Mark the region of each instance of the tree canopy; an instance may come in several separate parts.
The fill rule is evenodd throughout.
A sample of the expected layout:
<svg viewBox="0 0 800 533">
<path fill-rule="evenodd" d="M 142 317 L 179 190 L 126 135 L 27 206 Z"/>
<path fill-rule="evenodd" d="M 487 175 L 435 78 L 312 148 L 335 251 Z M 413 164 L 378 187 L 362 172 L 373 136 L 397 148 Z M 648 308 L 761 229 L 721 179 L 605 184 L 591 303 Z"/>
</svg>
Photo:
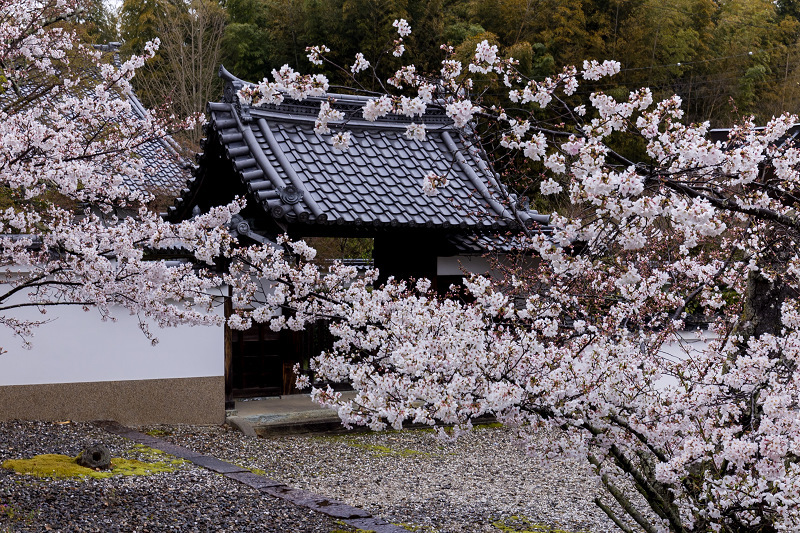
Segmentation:
<svg viewBox="0 0 800 533">
<path fill-rule="evenodd" d="M 489 0 L 455 0 L 384 2 L 368 0 L 229 0 L 223 4 L 229 20 L 225 30 L 222 62 L 240 78 L 257 81 L 286 63 L 296 70 L 306 70 L 305 47 L 325 44 L 332 50 L 331 61 L 346 65 L 359 51 L 370 56 L 391 46 L 394 37 L 387 29 L 394 18 L 406 18 L 416 30 L 408 39 L 408 61 L 427 73 L 435 69 L 442 56 L 439 46 L 444 43 L 469 51 L 485 37 L 499 46 L 501 55 L 517 57 L 530 65 L 525 74 L 539 78 L 554 74 L 561 64 L 578 64 L 585 59 L 621 61 L 621 74 L 605 89 L 627 91 L 648 85 L 658 97 L 678 94 L 684 99 L 687 121 L 712 120 L 716 126 L 726 126 L 741 115 L 754 113 L 762 122 L 799 101 L 798 82 L 800 26 L 792 3 L 776 3 L 765 0 L 740 0 L 716 3 L 709 0 L 683 0 L 667 4 L 653 0 Z M 387 56 L 378 66 L 382 78 L 400 63 Z M 346 73 L 326 70 L 333 83 L 345 83 Z M 142 21 L 136 29 L 139 36 L 152 35 Z"/>
</svg>

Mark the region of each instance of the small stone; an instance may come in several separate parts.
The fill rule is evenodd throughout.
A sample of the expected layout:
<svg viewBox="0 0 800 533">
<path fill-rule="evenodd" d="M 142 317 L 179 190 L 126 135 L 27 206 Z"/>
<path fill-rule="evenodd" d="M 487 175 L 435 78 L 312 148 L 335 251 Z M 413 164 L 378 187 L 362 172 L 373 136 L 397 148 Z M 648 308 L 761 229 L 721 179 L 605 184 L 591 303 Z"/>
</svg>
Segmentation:
<svg viewBox="0 0 800 533">
<path fill-rule="evenodd" d="M 110 468 L 111 458 L 110 452 L 106 446 L 101 443 L 95 443 L 84 450 L 78 455 L 77 462 L 79 465 L 96 470 L 105 470 Z"/>
</svg>

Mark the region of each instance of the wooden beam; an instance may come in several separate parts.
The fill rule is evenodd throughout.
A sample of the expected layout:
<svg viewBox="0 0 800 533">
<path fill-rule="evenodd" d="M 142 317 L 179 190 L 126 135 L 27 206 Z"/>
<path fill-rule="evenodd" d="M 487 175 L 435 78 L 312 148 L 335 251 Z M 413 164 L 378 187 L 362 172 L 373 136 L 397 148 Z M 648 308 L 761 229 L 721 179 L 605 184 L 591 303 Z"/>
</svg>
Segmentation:
<svg viewBox="0 0 800 533">
<path fill-rule="evenodd" d="M 232 304 L 232 289 L 229 285 L 227 295 L 224 300 L 224 316 L 226 321 L 224 327 L 224 367 L 225 389 L 225 410 L 235 409 L 235 402 L 233 396 L 233 385 L 232 362 L 233 352 L 232 347 L 233 333 L 227 322 L 233 311 Z"/>
</svg>

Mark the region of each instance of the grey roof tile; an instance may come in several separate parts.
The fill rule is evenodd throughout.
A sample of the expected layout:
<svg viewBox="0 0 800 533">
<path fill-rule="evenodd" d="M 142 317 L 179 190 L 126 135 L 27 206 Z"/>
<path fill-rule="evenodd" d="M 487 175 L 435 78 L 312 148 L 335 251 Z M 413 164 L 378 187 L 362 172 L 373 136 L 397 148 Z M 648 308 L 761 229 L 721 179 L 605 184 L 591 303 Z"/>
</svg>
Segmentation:
<svg viewBox="0 0 800 533">
<path fill-rule="evenodd" d="M 327 136 L 320 136 L 313 131 L 316 111 L 305 113 L 304 108 L 319 109 L 319 99 L 310 99 L 305 102 L 291 102 L 281 106 L 249 107 L 241 111 L 249 116 L 237 121 L 232 114 L 238 106 L 223 103 L 211 105 L 211 127 L 229 153 L 233 164 L 248 169 L 255 163 L 264 173 L 261 180 L 273 181 L 272 186 L 294 184 L 307 192 L 302 198 L 300 208 L 311 214 L 310 223 L 326 217 L 329 223 L 356 223 L 385 225 L 395 221 L 401 225 L 431 226 L 436 227 L 465 225 L 474 228 L 486 228 L 497 222 L 502 206 L 485 186 L 493 179 L 481 169 L 481 163 L 462 143 L 458 132 L 439 111 L 433 110 L 422 119 L 436 124 L 424 141 L 409 141 L 403 135 L 405 124 L 393 119 L 367 123 L 355 121 L 346 127 L 351 134 L 351 147 L 345 152 L 334 149 Z M 422 192 L 422 178 L 430 171 L 446 175 L 450 183 L 432 198 Z M 351 105 L 353 97 L 338 95 L 336 104 Z M 455 159 L 452 146 L 462 154 L 463 165 Z M 444 133 L 449 133 L 451 141 L 446 140 Z"/>
</svg>

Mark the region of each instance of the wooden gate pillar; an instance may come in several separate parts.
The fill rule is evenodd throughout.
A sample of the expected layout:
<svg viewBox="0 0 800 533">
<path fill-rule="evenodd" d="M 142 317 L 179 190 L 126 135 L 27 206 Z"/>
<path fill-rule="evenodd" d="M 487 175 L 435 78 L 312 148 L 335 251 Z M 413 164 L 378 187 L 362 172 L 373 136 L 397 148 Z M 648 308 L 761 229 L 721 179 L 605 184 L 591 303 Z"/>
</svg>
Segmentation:
<svg viewBox="0 0 800 533">
<path fill-rule="evenodd" d="M 232 348 L 233 338 L 233 333 L 228 324 L 228 319 L 231 315 L 233 311 L 232 304 L 232 289 L 229 285 L 227 295 L 224 299 L 224 315 L 225 319 L 224 332 L 224 377 L 225 399 L 225 409 L 230 410 L 235 408 L 235 402 L 233 396 L 233 383 L 232 364 L 233 352 Z"/>
</svg>

